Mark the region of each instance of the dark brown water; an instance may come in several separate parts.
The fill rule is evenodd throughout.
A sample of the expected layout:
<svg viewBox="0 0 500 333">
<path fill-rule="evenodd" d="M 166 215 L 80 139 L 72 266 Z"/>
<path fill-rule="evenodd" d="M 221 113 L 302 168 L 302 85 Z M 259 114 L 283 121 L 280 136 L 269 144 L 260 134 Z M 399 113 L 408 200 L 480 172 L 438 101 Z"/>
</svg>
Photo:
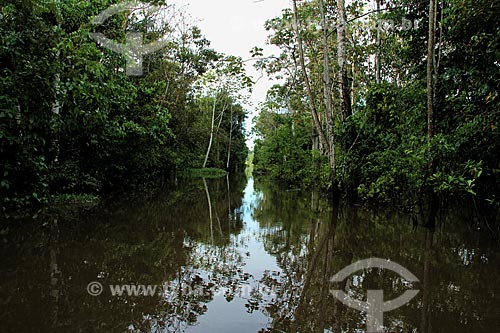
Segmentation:
<svg viewBox="0 0 500 333">
<path fill-rule="evenodd" d="M 384 290 L 385 300 L 397 298 L 408 289 L 419 289 L 418 295 L 404 306 L 383 315 L 386 332 L 498 332 L 500 325 L 500 247 L 484 221 L 465 209 L 455 209 L 439 213 L 435 231 L 414 225 L 414 219 L 404 215 L 344 205 L 334 205 L 315 193 L 296 190 L 287 190 L 268 181 L 248 179 L 184 181 L 170 191 L 152 196 L 109 200 L 92 213 L 68 214 L 40 218 L 36 221 L 21 224 L 3 223 L 0 229 L 1 268 L 0 279 L 0 332 L 276 332 L 366 332 L 366 314 L 337 302 L 330 290 L 339 289 L 364 302 L 368 290 Z M 332 284 L 329 279 L 348 264 L 372 257 L 383 258 L 401 264 L 421 281 L 411 284 L 393 271 L 373 269 L 359 271 L 340 284 Z M 97 297 L 90 294 L 99 292 L 96 282 L 104 289 Z"/>
</svg>

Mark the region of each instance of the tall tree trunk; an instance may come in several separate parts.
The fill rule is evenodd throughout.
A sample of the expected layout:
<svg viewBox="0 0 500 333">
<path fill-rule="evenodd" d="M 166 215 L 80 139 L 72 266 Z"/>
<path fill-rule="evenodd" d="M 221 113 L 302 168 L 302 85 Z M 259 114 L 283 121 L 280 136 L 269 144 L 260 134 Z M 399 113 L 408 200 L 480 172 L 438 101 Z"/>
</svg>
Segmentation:
<svg viewBox="0 0 500 333">
<path fill-rule="evenodd" d="M 299 53 L 299 61 L 303 71 L 304 81 L 306 88 L 309 100 L 313 118 L 313 122 L 316 130 L 324 147 L 329 147 L 329 145 L 320 123 L 316 106 L 314 95 L 312 91 L 310 80 L 307 73 L 307 69 L 305 65 L 305 59 L 302 38 L 300 34 L 299 22 L 298 15 L 297 0 L 293 0 L 294 26 L 295 36 L 297 41 Z"/>
<path fill-rule="evenodd" d="M 324 58 L 323 56 L 324 74 L 324 85 L 323 85 L 326 114 L 327 123 L 328 145 L 329 150 L 328 153 L 331 176 L 331 180 L 334 186 L 336 182 L 336 163 L 335 146 L 334 131 L 333 110 L 332 87 L 330 73 L 330 66 L 328 42 L 328 26 L 326 20 L 325 8 L 323 0 L 319 0 L 319 6 L 320 6 L 322 30 L 323 44 L 323 50 Z"/>
<path fill-rule="evenodd" d="M 54 81 L 54 88 L 56 96 L 51 108 L 52 114 L 52 119 L 53 127 L 52 131 L 53 133 L 52 144 L 54 151 L 53 163 L 57 165 L 59 158 L 59 154 L 60 150 L 58 136 L 57 123 L 59 120 L 61 107 L 60 102 L 57 95 L 60 89 L 60 73 L 56 73 Z M 57 50 L 57 58 L 59 58 L 59 53 Z"/>
<path fill-rule="evenodd" d="M 56 164 L 58 163 L 60 150 L 58 137 L 57 122 L 59 121 L 61 106 L 59 99 L 59 94 L 61 83 L 60 73 L 58 71 L 55 75 L 53 85 L 54 86 L 55 98 L 51 108 L 52 114 L 52 135 L 53 133 L 52 142 L 52 146 L 54 150 L 54 154 L 53 158 L 52 163 Z M 60 4 L 60 0 L 55 0 L 55 14 L 57 22 L 56 29 L 57 27 L 58 34 L 60 33 L 61 25 L 60 23 L 62 18 L 61 15 Z M 60 62 L 60 51 L 56 50 L 55 56 L 56 58 L 56 62 Z"/>
<path fill-rule="evenodd" d="M 429 27 L 427 63 L 427 134 L 428 138 L 429 150 L 428 163 L 429 173 L 432 174 L 433 170 L 434 163 L 432 155 L 432 150 L 431 146 L 434 135 L 434 82 L 433 78 L 434 68 L 434 64 L 435 28 L 435 8 L 436 4 L 435 0 L 429 0 Z"/>
<path fill-rule="evenodd" d="M 377 26 L 376 40 L 376 44 L 375 65 L 375 71 L 376 83 L 379 84 L 381 80 L 380 58 L 381 36 L 381 28 L 380 23 L 381 25 L 380 16 L 380 4 L 381 0 L 375 0 L 376 2 L 376 8 L 377 12 L 376 17 L 377 17 L 377 21 L 376 28 Z"/>
<path fill-rule="evenodd" d="M 230 126 L 229 139 L 228 150 L 226 166 L 226 170 L 229 170 L 230 161 L 232 144 L 232 140 L 233 122 L 233 105 L 231 105 L 230 112 Z"/>
<path fill-rule="evenodd" d="M 216 147 L 217 152 L 217 156 L 216 163 L 218 168 L 222 163 L 220 161 L 220 128 L 224 115 L 227 105 L 226 101 L 223 106 L 222 110 L 218 117 L 219 119 L 219 121 L 217 125 L 216 135 L 217 149 Z"/>
<path fill-rule="evenodd" d="M 291 124 L 292 134 L 295 138 L 296 134 L 295 127 L 295 112 L 291 104 L 290 98 L 287 99 L 287 103 L 289 114 L 289 116 L 291 120 Z"/>
<path fill-rule="evenodd" d="M 214 132 L 215 115 L 217 99 L 217 95 L 216 97 L 215 95 L 212 109 L 211 126 L 211 130 L 209 142 L 205 158 L 203 165 L 203 168 L 205 168 L 208 160 L 212 145 Z"/>
<path fill-rule="evenodd" d="M 347 63 L 346 40 L 346 27 L 347 23 L 345 7 L 345 0 L 337 0 L 337 9 L 338 13 L 337 22 L 337 43 L 338 57 L 339 71 L 338 78 L 340 98 L 341 113 L 344 120 L 352 114 L 350 95 L 347 71 Z"/>
</svg>

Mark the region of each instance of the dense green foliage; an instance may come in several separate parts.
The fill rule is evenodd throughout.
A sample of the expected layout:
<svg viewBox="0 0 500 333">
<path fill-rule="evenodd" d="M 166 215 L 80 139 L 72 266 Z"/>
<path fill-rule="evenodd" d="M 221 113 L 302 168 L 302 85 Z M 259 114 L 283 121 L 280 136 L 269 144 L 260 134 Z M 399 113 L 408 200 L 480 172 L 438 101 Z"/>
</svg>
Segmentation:
<svg viewBox="0 0 500 333">
<path fill-rule="evenodd" d="M 319 155 L 318 151 L 312 150 L 310 139 L 312 129 L 305 117 L 299 118 L 286 117 L 280 114 L 266 113 L 262 112 L 260 120 L 266 115 L 276 128 L 271 131 L 264 141 L 257 139 L 255 145 L 253 162 L 255 166 L 255 172 L 268 174 L 273 177 L 281 179 L 291 183 L 296 183 L 303 182 L 307 184 L 317 183 L 320 179 L 321 175 L 318 174 L 317 168 L 322 165 L 320 161 L 326 162 L 323 156 Z M 322 183 L 325 184 L 328 180 L 328 168 L 325 166 L 322 171 Z"/>
<path fill-rule="evenodd" d="M 227 175 L 227 172 L 224 170 L 216 168 L 203 168 L 199 169 L 189 169 L 184 171 L 181 175 L 190 178 L 203 178 L 208 179 L 215 178 L 213 179 L 224 177 Z"/>
<path fill-rule="evenodd" d="M 418 198 L 425 187 L 444 198 L 452 196 L 471 196 L 492 202 L 498 201 L 500 186 L 500 98 L 500 29 L 498 22 L 499 5 L 486 0 L 437 1 L 434 71 L 434 134 L 429 142 L 426 103 L 426 76 L 428 20 L 428 1 L 396 0 L 384 3 L 380 14 L 371 12 L 360 2 L 355 1 L 347 7 L 348 36 L 347 59 L 353 114 L 342 120 L 339 109 L 339 90 L 332 91 L 336 111 L 334 130 L 338 186 L 346 193 L 367 200 L 402 200 Z M 284 10 L 282 16 L 268 21 L 267 27 L 271 34 L 270 41 L 281 49 L 282 53 L 276 57 L 264 58 L 258 65 L 269 73 L 285 79 L 285 83 L 274 87 L 269 93 L 256 122 L 256 131 L 260 138 L 255 147 L 255 170 L 286 180 L 306 184 L 317 184 L 318 177 L 325 179 L 328 169 L 325 149 L 316 143 L 317 137 L 304 84 L 304 70 L 298 66 L 298 44 L 293 32 L 292 11 Z M 306 68 L 317 104 L 322 105 L 324 76 L 322 36 L 318 24 L 318 1 L 306 1 L 299 4 L 300 27 L 306 56 Z M 328 44 L 333 55 L 337 49 L 336 29 L 331 29 Z M 336 2 L 326 1 L 327 16 L 335 22 Z M 395 23 L 393 28 L 381 28 L 378 42 L 376 23 L 381 21 Z M 380 79 L 377 81 L 373 59 L 377 54 L 380 62 Z M 335 56 L 331 56 L 333 82 L 337 79 L 337 67 Z M 327 127 L 324 105 L 318 110 L 322 126 Z M 332 185 L 326 181 L 321 181 L 326 188 Z"/>
<path fill-rule="evenodd" d="M 158 19 L 154 13 L 142 14 L 119 13 L 111 17 L 101 26 L 91 25 L 91 19 L 117 1 L 68 1 L 6 0 L 0 7 L 0 147 L 1 206 L 5 208 L 46 202 L 51 194 L 80 193 L 97 193 L 131 188 L 140 189 L 155 184 L 161 176 L 184 169 L 202 166 L 211 132 L 211 109 L 205 107 L 215 101 L 217 124 L 207 166 L 235 170 L 244 166 L 247 151 L 244 140 L 244 99 L 223 87 L 215 94 L 201 96 L 199 80 L 214 68 L 224 68 L 217 75 L 235 76 L 248 87 L 250 82 L 243 72 L 241 59 L 226 56 L 213 50 L 198 28 L 185 24 L 181 27 L 169 21 L 172 17 L 182 17 L 183 13 L 173 6 L 164 3 Z M 145 43 L 163 38 L 169 41 L 160 51 L 144 56 L 143 76 L 129 76 L 125 74 L 126 58 L 99 45 L 88 33 L 98 31 L 119 42 L 125 42 L 126 32 L 143 32 Z"/>
</svg>

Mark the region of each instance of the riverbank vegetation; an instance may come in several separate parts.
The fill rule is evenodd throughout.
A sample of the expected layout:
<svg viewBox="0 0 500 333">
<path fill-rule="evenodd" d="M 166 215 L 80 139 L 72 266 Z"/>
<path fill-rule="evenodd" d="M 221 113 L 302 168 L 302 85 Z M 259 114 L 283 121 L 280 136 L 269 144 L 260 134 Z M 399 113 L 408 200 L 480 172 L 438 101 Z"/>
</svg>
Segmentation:
<svg viewBox="0 0 500 333">
<path fill-rule="evenodd" d="M 254 124 L 258 137 L 254 151 L 255 172 L 270 175 L 288 182 L 322 186 L 365 201 L 413 202 L 424 195 L 435 196 L 445 200 L 467 197 L 494 203 L 499 201 L 500 173 L 500 28 L 497 23 L 500 6 L 487 0 L 417 1 L 413 0 L 375 1 L 369 6 L 359 1 L 293 1 L 293 9 L 283 10 L 282 15 L 268 20 L 269 41 L 282 51 L 276 55 L 264 55 L 259 47 L 254 48 L 254 55 L 261 58 L 257 66 L 283 81 L 268 92 L 266 101 L 260 105 L 260 114 Z"/>
<path fill-rule="evenodd" d="M 209 178 L 219 178 L 224 177 L 228 174 L 226 170 L 215 168 L 202 168 L 200 169 L 188 169 L 181 173 L 182 176 L 188 177 Z"/>
<path fill-rule="evenodd" d="M 92 195 L 128 189 L 141 190 L 153 186 L 167 175 L 193 168 L 212 167 L 229 171 L 243 168 L 247 154 L 244 129 L 246 95 L 252 83 L 245 73 L 242 59 L 222 54 L 211 48 L 210 43 L 196 26 L 191 25 L 180 9 L 163 1 L 149 1 L 135 8 L 122 9 L 100 25 L 90 23 L 94 17 L 119 1 L 66 1 L 6 0 L 0 7 L 0 148 L 1 160 L 0 171 L 1 205 L 3 210 L 47 203 L 51 196 L 62 198 L 77 194 Z M 101 33 L 117 43 L 128 44 L 132 32 L 143 34 L 142 46 L 154 41 L 165 43 L 163 48 L 143 56 L 141 76 L 134 76 L 129 70 L 134 59 L 112 51 L 92 38 L 91 32 Z M 150 10 L 152 3 L 162 5 L 161 9 Z"/>
</svg>

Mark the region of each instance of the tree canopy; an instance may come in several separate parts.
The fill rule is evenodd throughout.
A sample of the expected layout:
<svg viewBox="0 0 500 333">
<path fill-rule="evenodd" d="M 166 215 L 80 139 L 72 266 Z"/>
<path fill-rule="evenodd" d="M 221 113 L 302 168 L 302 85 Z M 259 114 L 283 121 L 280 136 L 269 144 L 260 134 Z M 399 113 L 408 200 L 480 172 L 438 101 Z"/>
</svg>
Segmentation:
<svg viewBox="0 0 500 333">
<path fill-rule="evenodd" d="M 269 19 L 265 25 L 270 34 L 269 42 L 282 50 L 276 55 L 264 55 L 261 48 L 254 48 L 254 55 L 261 57 L 256 66 L 271 75 L 283 79 L 283 83 L 273 87 L 260 107 L 260 115 L 254 124 L 258 137 L 255 148 L 255 170 L 287 180 L 334 189 L 361 199 L 382 201 L 415 199 L 428 191 L 443 198 L 471 196 L 494 202 L 499 189 L 500 120 L 498 95 L 500 87 L 500 27 L 495 22 L 500 9 L 498 4 L 487 1 L 427 1 L 405 0 L 364 2 L 324 1 L 294 1 L 294 8 L 283 10 L 281 16 Z"/>
<path fill-rule="evenodd" d="M 227 88 L 216 91 L 206 89 L 207 83 L 200 80 L 213 72 L 222 72 L 228 80 L 238 82 L 247 89 L 252 83 L 245 73 L 241 59 L 223 54 L 213 49 L 198 27 L 190 23 L 181 9 L 161 1 L 142 2 L 138 7 L 114 14 L 100 25 L 92 24 L 92 19 L 118 1 L 64 1 L 6 0 L 0 7 L 0 147 L 1 202 L 3 209 L 31 204 L 45 203 L 52 194 L 77 193 L 97 193 L 127 189 L 143 189 L 159 181 L 162 176 L 190 168 L 200 168 L 203 164 L 209 139 L 213 140 L 213 147 L 207 156 L 206 166 L 229 170 L 242 169 L 247 154 L 244 127 L 246 97 Z M 101 33 L 118 45 L 125 44 L 131 33 L 141 34 L 144 45 L 160 40 L 163 48 L 142 57 L 142 76 L 127 75 L 129 57 L 117 53 L 94 40 L 91 33 Z M 212 108 L 207 105 L 213 105 L 216 118 L 216 132 L 211 126 Z M 151 5 L 160 5 L 154 11 L 150 10 Z"/>
</svg>

